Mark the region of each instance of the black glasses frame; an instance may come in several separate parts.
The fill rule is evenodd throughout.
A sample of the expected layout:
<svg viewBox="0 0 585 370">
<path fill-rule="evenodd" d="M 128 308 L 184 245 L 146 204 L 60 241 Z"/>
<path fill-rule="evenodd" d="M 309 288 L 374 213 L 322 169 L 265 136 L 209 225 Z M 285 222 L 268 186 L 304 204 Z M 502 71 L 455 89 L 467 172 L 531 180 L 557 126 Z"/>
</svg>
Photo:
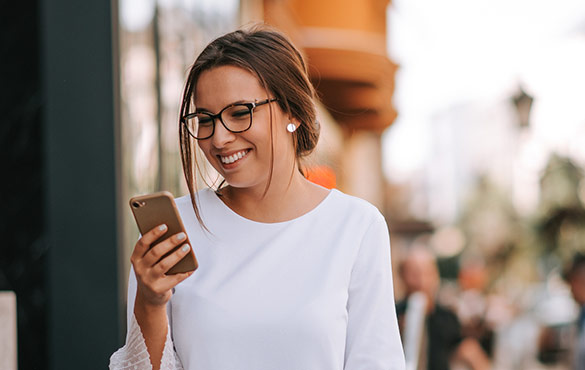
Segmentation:
<svg viewBox="0 0 585 370">
<path fill-rule="evenodd" d="M 217 114 L 213 114 L 209 112 L 199 112 L 191 113 L 181 117 L 181 122 L 184 126 L 190 136 L 197 140 L 204 140 L 212 137 L 215 131 L 216 123 L 217 118 L 229 132 L 235 133 L 239 133 L 247 131 L 252 126 L 253 116 L 253 112 L 256 107 L 270 103 L 279 100 L 276 98 L 272 98 L 259 101 L 239 103 L 234 103 L 229 105 L 225 107 L 219 112 Z M 228 109 L 235 106 L 244 106 L 248 108 L 250 112 L 250 120 L 249 124 L 247 128 L 242 130 L 233 130 L 229 128 L 223 120 L 222 117 L 223 112 Z M 196 116 L 197 115 L 202 113 L 207 115 L 211 118 L 212 122 L 212 129 L 211 134 L 205 137 L 196 137 L 191 131 L 187 123 L 187 120 Z"/>
</svg>

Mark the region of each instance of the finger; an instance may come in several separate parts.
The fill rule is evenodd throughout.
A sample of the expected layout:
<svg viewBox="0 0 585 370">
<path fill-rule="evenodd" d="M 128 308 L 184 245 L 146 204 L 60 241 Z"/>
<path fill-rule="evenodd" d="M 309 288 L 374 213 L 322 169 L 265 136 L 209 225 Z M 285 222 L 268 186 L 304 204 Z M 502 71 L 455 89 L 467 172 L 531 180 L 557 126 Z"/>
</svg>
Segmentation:
<svg viewBox="0 0 585 370">
<path fill-rule="evenodd" d="M 151 247 L 152 243 L 156 241 L 159 238 L 166 233 L 168 229 L 165 223 L 158 226 L 148 231 L 148 232 L 141 236 L 136 245 L 132 257 L 135 258 L 142 258 L 148 251 Z"/>
<path fill-rule="evenodd" d="M 179 248 L 175 251 L 159 261 L 155 266 L 158 271 L 165 274 L 183 258 L 189 253 L 190 248 L 189 244 L 184 244 Z"/>
<path fill-rule="evenodd" d="M 186 238 L 186 234 L 182 232 L 170 237 L 152 247 L 146 254 L 143 259 L 145 263 L 149 266 L 153 266 L 157 263 L 177 246 L 185 242 Z"/>
<path fill-rule="evenodd" d="M 165 278 L 161 279 L 161 288 L 165 290 L 170 290 L 183 281 L 189 277 L 195 272 L 193 271 L 189 271 L 189 272 L 173 274 L 171 275 L 165 275 Z"/>
</svg>

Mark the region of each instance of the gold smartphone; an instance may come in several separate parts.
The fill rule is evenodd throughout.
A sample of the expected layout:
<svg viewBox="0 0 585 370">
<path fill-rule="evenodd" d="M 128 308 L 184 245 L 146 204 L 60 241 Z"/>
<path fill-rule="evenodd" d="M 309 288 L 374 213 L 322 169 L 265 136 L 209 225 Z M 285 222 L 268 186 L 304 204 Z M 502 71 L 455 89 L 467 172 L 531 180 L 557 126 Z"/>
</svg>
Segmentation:
<svg viewBox="0 0 585 370">
<path fill-rule="evenodd" d="M 143 235 L 152 229 L 162 224 L 166 224 L 168 228 L 167 232 L 152 244 L 153 246 L 169 237 L 183 231 L 187 235 L 173 197 L 171 193 L 164 191 L 146 195 L 132 197 L 129 202 L 133 214 L 141 234 Z M 189 253 L 166 273 L 166 275 L 197 270 L 198 263 L 193 251 L 192 245 L 187 236 L 186 240 L 163 257 L 165 257 L 186 243 L 191 246 Z"/>
</svg>

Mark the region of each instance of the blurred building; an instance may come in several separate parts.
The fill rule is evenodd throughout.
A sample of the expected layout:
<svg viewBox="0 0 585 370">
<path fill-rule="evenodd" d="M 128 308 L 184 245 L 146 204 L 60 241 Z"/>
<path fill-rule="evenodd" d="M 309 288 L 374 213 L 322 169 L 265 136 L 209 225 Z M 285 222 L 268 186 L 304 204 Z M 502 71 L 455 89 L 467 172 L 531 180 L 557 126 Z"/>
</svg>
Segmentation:
<svg viewBox="0 0 585 370">
<path fill-rule="evenodd" d="M 303 49 L 308 60 L 311 78 L 319 94 L 323 106 L 331 116 L 340 131 L 338 150 L 323 160 L 336 171 L 339 179 L 338 187 L 351 194 L 359 196 L 382 208 L 385 190 L 381 162 L 381 134 L 394 120 L 397 114 L 392 105 L 396 66 L 388 57 L 386 43 L 386 12 L 390 0 L 344 1 L 326 0 L 321 1 L 299 0 L 283 1 L 263 0 L 264 19 L 267 23 L 275 25 L 289 34 L 295 43 Z"/>
</svg>

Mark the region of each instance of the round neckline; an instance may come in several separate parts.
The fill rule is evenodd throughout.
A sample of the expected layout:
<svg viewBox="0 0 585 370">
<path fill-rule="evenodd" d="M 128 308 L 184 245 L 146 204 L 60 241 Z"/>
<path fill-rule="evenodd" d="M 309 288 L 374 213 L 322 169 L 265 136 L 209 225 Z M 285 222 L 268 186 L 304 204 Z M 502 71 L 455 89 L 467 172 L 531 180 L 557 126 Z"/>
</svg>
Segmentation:
<svg viewBox="0 0 585 370">
<path fill-rule="evenodd" d="M 206 190 L 209 192 L 214 202 L 219 202 L 221 207 L 232 216 L 249 223 L 264 226 L 274 226 L 283 225 L 297 221 L 298 221 L 311 215 L 324 206 L 332 196 L 332 195 L 338 191 L 337 189 L 330 189 L 327 195 L 314 207 L 310 210 L 303 214 L 299 216 L 289 220 L 276 222 L 266 222 L 256 221 L 245 217 L 239 214 L 225 204 L 219 197 L 213 189 L 207 188 Z"/>
</svg>

